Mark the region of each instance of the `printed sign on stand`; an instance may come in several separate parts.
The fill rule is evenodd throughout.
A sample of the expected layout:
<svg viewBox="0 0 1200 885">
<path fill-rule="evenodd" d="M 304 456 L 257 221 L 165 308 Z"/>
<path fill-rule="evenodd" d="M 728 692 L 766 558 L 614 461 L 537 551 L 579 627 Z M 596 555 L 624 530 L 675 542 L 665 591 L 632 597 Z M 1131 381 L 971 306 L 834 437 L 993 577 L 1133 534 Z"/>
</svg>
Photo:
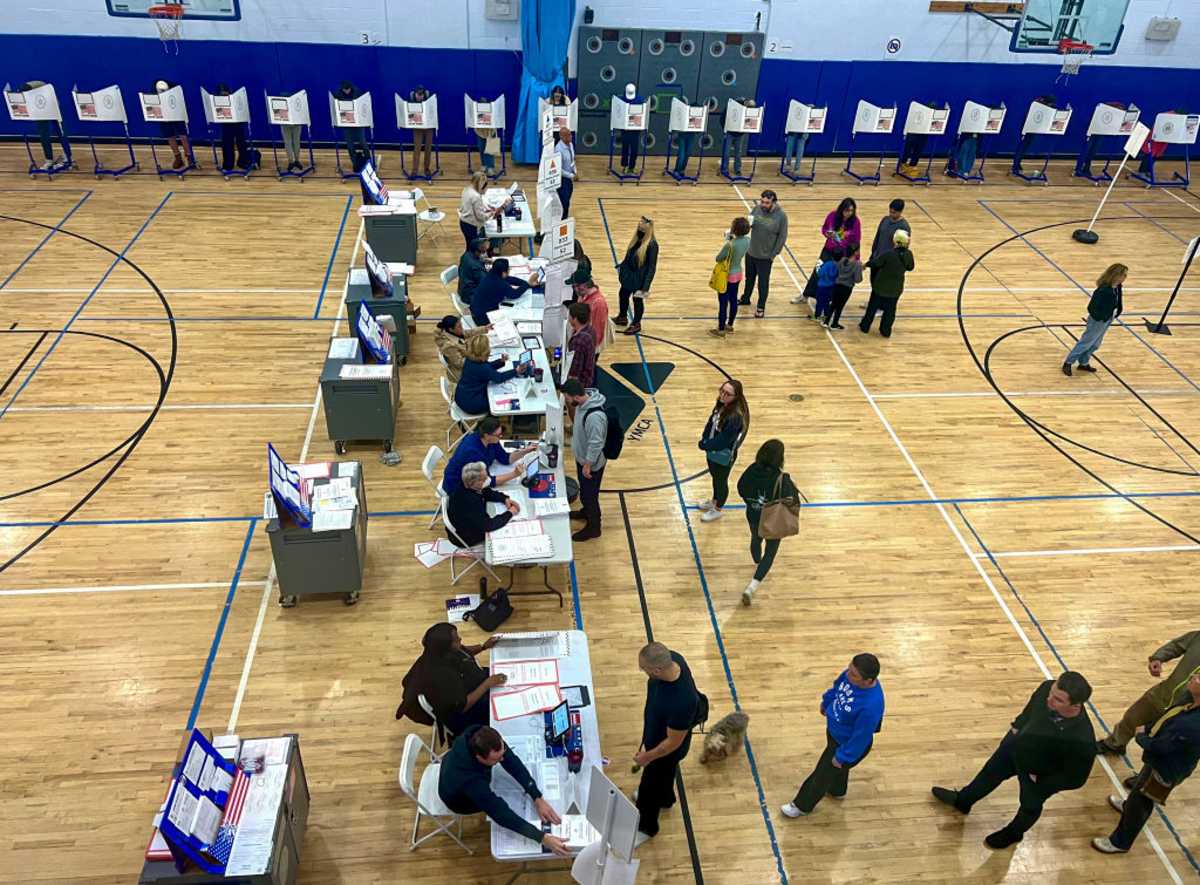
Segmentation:
<svg viewBox="0 0 1200 885">
<path fill-rule="evenodd" d="M 119 86 L 114 85 L 90 93 L 72 92 L 78 118 L 82 121 L 109 122 L 127 122 L 127 117 Z"/>
<path fill-rule="evenodd" d="M 311 125 L 309 106 L 306 91 L 302 90 L 289 96 L 267 96 L 266 100 L 271 123 L 279 125 Z"/>
</svg>

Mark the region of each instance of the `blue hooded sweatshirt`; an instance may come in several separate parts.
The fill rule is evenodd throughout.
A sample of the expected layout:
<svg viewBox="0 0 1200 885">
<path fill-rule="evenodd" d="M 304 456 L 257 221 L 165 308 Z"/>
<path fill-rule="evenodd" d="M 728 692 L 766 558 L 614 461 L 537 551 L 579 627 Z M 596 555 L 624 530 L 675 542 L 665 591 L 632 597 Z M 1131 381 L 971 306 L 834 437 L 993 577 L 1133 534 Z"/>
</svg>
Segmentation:
<svg viewBox="0 0 1200 885">
<path fill-rule="evenodd" d="M 842 671 L 830 690 L 823 693 L 821 705 L 825 713 L 828 730 L 839 745 L 835 753 L 836 760 L 843 765 L 850 765 L 858 762 L 871 746 L 874 734 L 880 730 L 884 709 L 884 696 L 881 684 L 877 681 L 873 687 L 867 689 L 859 688 L 849 681 L 846 671 Z"/>
</svg>

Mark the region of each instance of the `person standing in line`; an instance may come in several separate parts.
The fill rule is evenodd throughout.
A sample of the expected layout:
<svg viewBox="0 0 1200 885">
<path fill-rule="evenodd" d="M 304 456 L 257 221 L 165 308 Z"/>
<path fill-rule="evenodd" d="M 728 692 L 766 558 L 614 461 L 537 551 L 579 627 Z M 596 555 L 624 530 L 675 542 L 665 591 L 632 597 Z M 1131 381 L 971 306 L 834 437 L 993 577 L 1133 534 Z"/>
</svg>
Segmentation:
<svg viewBox="0 0 1200 885">
<path fill-rule="evenodd" d="M 746 506 L 746 516 L 750 531 L 750 551 L 757 569 L 741 595 L 742 605 L 750 606 L 754 595 L 771 568 L 780 546 L 780 539 L 767 539 L 764 546 L 764 539 L 758 534 L 763 504 L 782 498 L 798 498 L 799 492 L 788 474 L 783 471 L 785 450 L 783 442 L 777 439 L 769 439 L 760 446 L 753 463 L 746 469 L 738 480 L 737 489 Z"/>
<path fill-rule="evenodd" d="M 894 234 L 898 230 L 903 230 L 911 236 L 911 227 L 903 215 L 906 204 L 904 200 L 897 198 L 890 201 L 888 214 L 881 219 L 877 227 L 872 243 L 868 260 L 874 259 L 892 247 Z"/>
<path fill-rule="evenodd" d="M 421 126 L 413 128 L 413 171 L 415 175 L 420 169 L 425 177 L 431 176 L 431 161 L 433 134 L 434 128 Z M 418 85 L 410 94 L 408 102 L 422 104 L 430 98 L 430 94 L 424 86 Z"/>
<path fill-rule="evenodd" d="M 659 833 L 659 812 L 676 804 L 675 778 L 680 763 L 690 751 L 691 733 L 700 712 L 700 696 L 687 663 L 683 656 L 659 642 L 651 642 L 640 649 L 638 661 L 639 667 L 648 678 L 641 747 L 634 757 L 635 764 L 641 767 L 641 781 L 633 796 L 640 815 L 635 846 L 639 846 Z"/>
<path fill-rule="evenodd" d="M 909 233 L 898 229 L 893 235 L 894 248 L 884 252 L 866 265 L 872 270 L 871 293 L 867 306 L 859 324 L 860 332 L 869 333 L 877 311 L 882 311 L 880 334 L 884 337 L 890 337 L 895 319 L 898 301 L 903 293 L 906 273 L 914 269 L 915 261 L 909 246 Z"/>
<path fill-rule="evenodd" d="M 652 219 L 642 216 L 622 261 L 618 264 L 619 296 L 619 317 L 614 321 L 616 325 L 625 327 L 624 333 L 631 335 L 641 331 L 641 320 L 644 314 L 644 301 L 649 295 L 649 290 L 655 274 L 659 252 Z M 632 322 L 628 321 L 631 299 L 632 303 Z"/>
<path fill-rule="evenodd" d="M 1094 732 L 1084 706 L 1091 695 L 1091 686 L 1081 674 L 1066 670 L 1055 679 L 1040 684 L 986 763 L 967 786 L 958 791 L 934 785 L 932 796 L 963 814 L 969 814 L 974 804 L 986 797 L 1008 778 L 1017 777 L 1020 789 L 1018 810 L 1009 824 L 985 837 L 985 844 L 992 849 L 1003 849 L 1019 842 L 1040 817 L 1045 803 L 1053 794 L 1081 788 L 1089 777 L 1096 755 Z"/>
<path fill-rule="evenodd" d="M 1120 263 L 1111 264 L 1097 281 L 1097 287 L 1088 303 L 1088 316 L 1085 330 L 1069 353 L 1061 368 L 1064 375 L 1072 376 L 1072 364 L 1077 362 L 1080 370 L 1093 374 L 1098 370 L 1089 364 L 1091 357 L 1100 346 L 1109 327 L 1123 313 L 1123 284 L 1128 274 L 1128 267 Z"/>
<path fill-rule="evenodd" d="M 1109 795 L 1108 804 L 1120 813 L 1120 820 L 1110 836 L 1093 838 L 1091 845 L 1098 851 L 1108 854 L 1127 852 L 1157 806 L 1165 804 L 1170 793 L 1192 774 L 1200 758 L 1200 673 L 1193 673 L 1185 684 L 1186 692 L 1182 700 L 1168 709 L 1136 740 L 1143 749 L 1143 769 L 1125 781 L 1131 792 L 1123 802 L 1117 795 Z"/>
<path fill-rule="evenodd" d="M 844 256 L 840 248 L 833 250 L 829 258 L 822 261 L 815 274 L 817 283 L 816 292 L 816 302 L 811 319 L 825 324 L 832 304 L 834 289 L 838 275 L 838 264 Z"/>
<path fill-rule="evenodd" d="M 555 150 L 560 160 L 561 172 L 561 178 L 560 185 L 557 191 L 562 207 L 562 218 L 568 218 L 574 183 L 577 174 L 575 149 L 571 130 L 564 125 L 559 132 L 559 137 Z"/>
<path fill-rule="evenodd" d="M 458 210 L 460 229 L 464 237 L 466 249 L 470 249 L 473 241 L 484 235 L 484 227 L 487 221 L 500 215 L 504 207 L 489 208 L 484 201 L 484 195 L 491 183 L 484 171 L 476 171 L 471 177 L 468 185 L 463 189 Z M 493 247 L 498 248 L 499 240 L 492 242 Z"/>
<path fill-rule="evenodd" d="M 570 334 L 566 349 L 573 355 L 568 375 L 569 378 L 576 378 L 585 389 L 594 386 L 597 344 L 590 321 L 590 310 L 587 305 L 576 302 L 568 306 L 568 322 Z"/>
<path fill-rule="evenodd" d="M 823 246 L 818 259 L 817 267 L 832 258 L 835 252 L 839 251 L 844 254 L 850 243 L 861 243 L 861 221 L 857 213 L 857 205 L 855 199 L 847 197 L 841 200 L 837 207 L 826 216 L 821 228 L 821 233 L 824 238 Z M 817 281 L 815 272 L 809 276 L 802 293 L 791 299 L 792 304 L 801 304 L 817 297 Z"/>
<path fill-rule="evenodd" d="M 1189 679 L 1200 671 L 1200 630 L 1186 633 L 1158 648 L 1148 659 L 1148 669 L 1151 676 L 1158 678 L 1162 676 L 1164 663 L 1180 657 L 1180 661 L 1168 678 L 1148 690 L 1128 708 L 1111 733 L 1097 743 L 1097 751 L 1102 754 L 1119 755 L 1124 753 L 1126 746 L 1140 727 L 1149 725 L 1158 720 L 1167 709 L 1184 701 L 1188 693 Z"/>
<path fill-rule="evenodd" d="M 752 209 L 750 241 L 746 259 L 745 288 L 739 304 L 748 305 L 757 280 L 758 282 L 758 295 L 755 313 L 756 318 L 763 318 L 769 291 L 770 277 L 773 261 L 783 250 L 786 245 L 788 230 L 788 217 L 779 205 L 777 195 L 772 189 L 761 191 L 759 203 Z"/>
<path fill-rule="evenodd" d="M 848 666 L 822 696 L 819 710 L 826 720 L 826 746 L 812 772 L 800 787 L 794 799 L 780 808 L 788 819 L 809 815 L 825 795 L 840 799 L 845 797 L 848 787 L 849 771 L 861 762 L 872 750 L 874 734 L 880 731 L 885 707 L 884 693 L 878 678 L 881 663 L 873 653 L 861 653 L 854 656 Z"/>
<path fill-rule="evenodd" d="M 597 390 L 584 388 L 577 379 L 569 378 L 561 387 L 564 398 L 574 413 L 574 425 L 571 446 L 576 463 L 581 509 L 570 514 L 571 519 L 583 519 L 585 526 L 571 536 L 573 541 L 582 542 L 601 536 L 601 514 L 599 494 L 607 461 L 604 451 L 609 419 L 605 407 L 605 397 Z"/>
<path fill-rule="evenodd" d="M 697 505 L 702 512 L 701 522 L 710 522 L 720 518 L 729 495 L 728 479 L 739 448 L 749 429 L 749 411 L 741 381 L 729 378 L 719 388 L 717 400 L 702 433 L 698 446 L 706 455 L 707 468 L 712 480 L 712 496 Z"/>
<path fill-rule="evenodd" d="M 863 277 L 858 244 L 849 247 L 849 253 L 837 263 L 837 272 L 830 309 L 824 320 L 827 327 L 834 330 L 845 329 L 840 323 L 842 312 L 848 302 L 855 285 L 861 282 Z"/>
<path fill-rule="evenodd" d="M 711 335 L 722 337 L 733 332 L 738 308 L 738 289 L 743 276 L 743 263 L 750 245 L 750 223 L 745 217 L 739 216 L 733 220 L 730 230 L 725 236 L 725 243 L 715 257 L 715 261 L 719 262 L 729 259 L 730 265 L 725 292 L 718 294 L 718 327 L 708 330 Z"/>
<path fill-rule="evenodd" d="M 569 281 L 572 285 L 575 303 L 587 306 L 589 310 L 589 322 L 595 337 L 596 354 L 599 354 L 612 338 L 609 322 L 609 307 L 603 294 L 591 277 L 590 261 L 587 268 L 581 265 Z"/>
</svg>

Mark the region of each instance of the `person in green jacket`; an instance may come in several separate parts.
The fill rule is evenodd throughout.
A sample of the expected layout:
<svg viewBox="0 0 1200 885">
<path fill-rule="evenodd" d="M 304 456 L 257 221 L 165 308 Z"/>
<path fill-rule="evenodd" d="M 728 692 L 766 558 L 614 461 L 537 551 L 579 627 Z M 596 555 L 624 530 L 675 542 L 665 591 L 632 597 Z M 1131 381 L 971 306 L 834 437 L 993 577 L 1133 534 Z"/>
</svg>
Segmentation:
<svg viewBox="0 0 1200 885">
<path fill-rule="evenodd" d="M 910 234 L 899 228 L 893 235 L 893 247 L 868 261 L 866 267 L 871 270 L 871 292 L 868 304 L 859 325 L 860 332 L 869 333 L 877 311 L 882 311 L 880 334 L 884 337 L 890 337 L 895 319 L 898 300 L 903 293 L 906 273 L 912 271 L 915 266 L 913 254 L 909 248 Z"/>
<path fill-rule="evenodd" d="M 739 216 L 733 220 L 730 230 L 726 233 L 724 244 L 715 257 L 715 262 L 730 261 L 726 290 L 718 294 L 718 327 L 708 330 L 711 335 L 722 337 L 734 331 L 734 324 L 738 309 L 738 290 L 743 277 L 743 262 L 750 244 L 750 223 L 745 217 Z"/>
<path fill-rule="evenodd" d="M 1169 708 L 1185 701 L 1188 694 L 1188 680 L 1200 671 L 1200 630 L 1186 633 L 1161 646 L 1148 659 L 1148 670 L 1152 677 L 1162 677 L 1163 664 L 1177 658 L 1181 659 L 1169 677 L 1147 691 L 1127 709 L 1121 720 L 1107 737 L 1097 742 L 1097 750 L 1103 754 L 1121 755 L 1139 727 L 1152 725 Z"/>
<path fill-rule="evenodd" d="M 1086 783 L 1095 761 L 1094 731 L 1084 706 L 1093 691 L 1086 679 L 1077 672 L 1065 671 L 1054 680 L 1046 680 L 1039 685 L 990 758 L 967 786 L 958 791 L 934 785 L 932 796 L 963 814 L 969 814 L 974 804 L 986 797 L 1006 780 L 1016 776 L 1019 784 L 1019 809 L 1009 824 L 985 837 L 985 844 L 996 851 L 1022 841 L 1023 836 L 1039 819 L 1046 801 L 1057 792 L 1079 789 Z"/>
</svg>

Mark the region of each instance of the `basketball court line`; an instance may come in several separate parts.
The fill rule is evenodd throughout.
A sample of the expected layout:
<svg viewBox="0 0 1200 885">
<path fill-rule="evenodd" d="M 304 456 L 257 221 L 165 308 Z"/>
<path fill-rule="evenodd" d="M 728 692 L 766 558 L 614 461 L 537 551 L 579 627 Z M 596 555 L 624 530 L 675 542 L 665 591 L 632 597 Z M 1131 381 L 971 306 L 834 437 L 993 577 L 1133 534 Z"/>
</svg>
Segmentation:
<svg viewBox="0 0 1200 885">
<path fill-rule="evenodd" d="M 318 319 L 334 264 L 352 204 L 353 196 L 349 194 L 346 198 L 346 203 L 329 259 L 320 291 L 313 314 L 313 320 Z"/>
<path fill-rule="evenodd" d="M 936 503 L 936 508 L 963 551 L 1046 680 L 1054 676 L 1007 604 L 950 515 L 944 503 Z M 831 330 L 826 330 L 826 335 L 840 359 L 895 446 L 930 499 L 936 499 L 937 495 L 854 368 Z M 1147 840 L 1174 882 L 1182 885 L 1182 880 L 1151 830 L 1146 829 Z M 1124 798 L 1126 794 L 1119 779 L 1106 760 L 1102 758 L 1100 762 L 1119 795 Z M 784 265 L 798 292 L 804 290 L 788 267 Z M 980 539 L 980 546 L 986 548 Z M 960 518 L 965 519 L 959 510 Z"/>
<path fill-rule="evenodd" d="M 67 213 L 41 240 L 33 249 L 0 284 L 0 290 L 4 290 L 16 276 L 38 253 L 46 244 L 62 227 L 67 221 L 83 204 L 93 194 L 93 190 L 87 190 L 82 197 Z M 19 289 L 11 289 L 8 291 L 24 291 Z"/>
<path fill-rule="evenodd" d="M 1200 545 L 1161 545 L 1157 546 L 1144 546 L 1093 548 L 1069 548 L 1048 550 L 991 552 L 990 556 L 998 558 L 1017 558 L 1050 557 L 1081 555 L 1095 555 L 1172 552 L 1193 552 L 1200 551 Z M 988 558 L 989 554 L 974 553 L 975 558 Z"/>
<path fill-rule="evenodd" d="M 898 392 L 871 394 L 877 400 L 960 398 L 986 398 L 1000 396 L 994 391 L 948 392 Z M 1063 397 L 1128 396 L 1127 390 L 1101 390 L 1091 391 L 1081 390 L 1062 391 L 1044 390 L 1042 391 L 1005 391 L 1006 397 Z M 1165 388 L 1138 391 L 1144 395 L 1153 396 L 1195 396 L 1198 392 L 1190 388 Z"/>
<path fill-rule="evenodd" d="M 123 585 L 29 588 L 0 590 L 0 597 L 9 596 L 21 596 L 98 593 L 155 591 L 171 591 L 218 588 L 228 587 L 228 582 L 202 582 L 198 583 L 179 583 Z"/>
<path fill-rule="evenodd" d="M 164 295 L 187 294 L 317 294 L 323 290 L 316 288 L 173 288 L 160 287 Z M 83 294 L 89 292 L 89 288 L 67 288 L 57 287 L 53 288 L 35 287 L 8 287 L 7 292 L 31 294 Z M 142 287 L 108 287 L 104 289 L 106 294 L 147 294 L 152 292 L 147 285 Z"/>
<path fill-rule="evenodd" d="M 115 404 L 113 405 L 56 405 L 16 406 L 9 409 L 12 413 L 63 412 L 150 412 L 156 407 L 152 404 L 143 405 L 131 404 Z M 310 409 L 310 403 L 201 403 L 199 404 L 165 404 L 159 407 L 159 411 L 224 410 L 271 410 Z"/>
<path fill-rule="evenodd" d="M 1122 202 L 1126 207 L 1145 219 L 1178 242 L 1186 245 L 1189 241 L 1182 238 L 1150 216 L 1146 215 L 1129 202 Z"/>
</svg>

